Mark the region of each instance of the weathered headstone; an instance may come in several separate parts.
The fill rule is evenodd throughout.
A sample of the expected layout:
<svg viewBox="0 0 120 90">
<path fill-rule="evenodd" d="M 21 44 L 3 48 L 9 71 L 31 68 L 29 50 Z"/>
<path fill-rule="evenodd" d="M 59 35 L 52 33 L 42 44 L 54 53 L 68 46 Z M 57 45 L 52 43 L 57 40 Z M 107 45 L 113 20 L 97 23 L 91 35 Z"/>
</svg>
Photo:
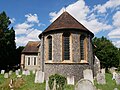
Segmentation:
<svg viewBox="0 0 120 90">
<path fill-rule="evenodd" d="M 5 70 L 1 70 L 1 74 L 4 74 L 5 72 Z"/>
<path fill-rule="evenodd" d="M 114 73 L 117 68 L 113 67 L 111 67 L 110 69 L 109 67 L 109 71 L 112 75 L 113 73 L 113 71 Z"/>
<path fill-rule="evenodd" d="M 11 79 L 9 84 L 10 90 L 14 90 L 13 87 L 13 79 Z"/>
<path fill-rule="evenodd" d="M 87 69 L 83 71 L 83 75 L 84 79 L 88 79 L 89 80 L 94 84 L 93 79 L 93 73 L 91 69 Z"/>
<path fill-rule="evenodd" d="M 30 75 L 30 71 L 28 69 L 26 72 L 25 70 L 25 75 Z"/>
<path fill-rule="evenodd" d="M 96 90 L 95 86 L 93 84 L 90 80 L 84 79 L 82 79 L 79 81 L 78 82 L 75 86 L 75 90 Z"/>
<path fill-rule="evenodd" d="M 9 78 L 9 74 L 7 73 L 5 73 L 4 76 L 4 78 Z"/>
<path fill-rule="evenodd" d="M 16 75 L 19 75 L 19 71 L 17 70 L 15 71 Z"/>
<path fill-rule="evenodd" d="M 22 73 L 22 75 L 25 75 L 25 72 L 27 71 L 23 70 Z"/>
<path fill-rule="evenodd" d="M 48 80 L 46 80 L 46 90 L 50 90 L 48 82 Z"/>
<path fill-rule="evenodd" d="M 114 90 L 118 90 L 118 88 L 114 88 Z"/>
<path fill-rule="evenodd" d="M 53 87 L 53 89 L 51 90 L 56 90 L 56 80 L 54 80 Z"/>
<path fill-rule="evenodd" d="M 100 84 L 106 84 L 105 76 L 106 75 L 102 73 L 98 73 L 96 79 L 97 77 L 97 83 Z"/>
<path fill-rule="evenodd" d="M 35 81 L 33 82 L 38 83 L 43 83 L 44 81 L 44 72 L 40 71 L 37 71 L 35 77 Z"/>
<path fill-rule="evenodd" d="M 18 69 L 19 73 L 21 70 L 22 69 Z"/>
<path fill-rule="evenodd" d="M 37 72 L 34 70 L 31 72 L 34 74 Z"/>
<path fill-rule="evenodd" d="M 116 77 L 115 81 L 116 79 L 116 84 L 119 85 L 120 85 L 120 74 L 117 74 Z"/>
<path fill-rule="evenodd" d="M 74 76 L 67 76 L 67 84 L 70 85 L 74 85 Z"/>
<path fill-rule="evenodd" d="M 112 72 L 113 77 L 112 75 L 112 80 L 115 80 L 117 75 L 117 73 L 115 72 L 116 71 Z"/>
<path fill-rule="evenodd" d="M 9 71 L 9 75 L 13 74 L 12 73 L 12 71 Z"/>
<path fill-rule="evenodd" d="M 94 73 L 96 76 L 98 72 L 99 74 L 100 70 L 100 60 L 96 57 L 98 56 L 95 56 L 94 67 Z"/>
<path fill-rule="evenodd" d="M 105 69 L 103 69 L 105 68 L 101 69 L 101 73 L 104 74 L 105 74 Z"/>
</svg>

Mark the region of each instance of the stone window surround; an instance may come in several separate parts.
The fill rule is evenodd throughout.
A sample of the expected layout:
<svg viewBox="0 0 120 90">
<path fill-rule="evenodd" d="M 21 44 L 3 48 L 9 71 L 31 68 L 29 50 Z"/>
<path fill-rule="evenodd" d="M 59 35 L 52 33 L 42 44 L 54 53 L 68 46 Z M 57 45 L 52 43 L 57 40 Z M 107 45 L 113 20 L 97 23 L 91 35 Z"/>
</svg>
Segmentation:
<svg viewBox="0 0 120 90">
<path fill-rule="evenodd" d="M 38 63 L 38 56 L 32 55 L 25 55 L 25 59 L 26 63 L 27 66 L 36 66 Z M 36 65 L 34 65 L 34 58 L 36 58 Z M 30 64 L 28 65 L 28 58 L 30 58 Z"/>
<path fill-rule="evenodd" d="M 69 63 L 67 64 L 71 63 L 75 63 L 77 62 L 73 62 L 72 57 L 72 48 L 71 50 L 72 46 L 71 43 L 72 45 L 72 35 L 71 34 L 73 33 L 70 33 L 70 60 L 63 60 L 63 58 L 61 62 L 53 62 L 53 60 L 50 60 L 46 59 L 45 63 L 61 63 L 65 64 L 64 63 L 66 64 Z M 87 56 L 89 55 L 87 55 L 88 53 L 87 49 L 88 50 L 87 46 L 88 44 L 88 38 L 86 34 L 84 34 L 85 36 L 84 43 L 85 41 L 85 51 L 84 49 L 85 53 L 85 60 L 79 60 L 81 61 L 76 63 L 82 63 L 85 64 L 83 63 L 88 64 L 88 60 Z M 54 35 L 50 34 L 46 36 L 45 37 L 46 40 L 48 36 L 52 36 L 53 38 L 53 36 Z M 80 32 L 80 37 L 82 35 Z M 53 40 L 52 38 L 52 44 L 53 42 L 54 38 Z M 47 55 L 48 56 L 48 51 L 47 53 L 46 57 Z M 53 52 L 52 55 L 53 57 Z M 62 34 L 63 34 L 63 33 L 62 32 Z M 62 38 L 61 37 L 61 39 L 62 39 Z M 48 42 L 47 41 L 47 43 L 48 43 Z M 47 46 L 47 48 L 48 48 L 48 47 Z M 47 57 L 47 58 L 48 58 L 48 57 Z"/>
</svg>

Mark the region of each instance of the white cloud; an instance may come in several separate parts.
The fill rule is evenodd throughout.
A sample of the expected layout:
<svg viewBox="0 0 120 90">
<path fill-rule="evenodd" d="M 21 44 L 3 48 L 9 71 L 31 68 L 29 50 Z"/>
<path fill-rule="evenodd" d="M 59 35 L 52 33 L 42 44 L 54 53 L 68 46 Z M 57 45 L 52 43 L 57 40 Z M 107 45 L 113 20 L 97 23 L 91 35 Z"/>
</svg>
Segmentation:
<svg viewBox="0 0 120 90">
<path fill-rule="evenodd" d="M 40 24 L 38 19 L 37 14 L 31 15 L 32 14 L 28 14 L 24 16 L 27 17 L 27 21 L 26 19 L 25 22 L 17 24 L 16 26 L 15 24 L 15 26 L 14 30 L 15 28 L 16 40 L 15 39 L 17 46 L 25 46 L 28 42 L 29 41 L 39 41 L 38 35 L 42 32 L 42 31 L 36 28 L 35 29 L 35 25 L 36 23 L 41 26 L 41 22 Z"/>
<path fill-rule="evenodd" d="M 24 16 L 27 17 L 27 21 L 30 22 L 39 23 L 38 17 L 37 14 L 32 14 L 34 15 L 30 14 L 28 14 Z"/>
<path fill-rule="evenodd" d="M 93 6 L 95 7 L 94 10 L 96 10 L 100 13 L 106 13 L 107 11 L 107 9 L 114 9 L 120 6 L 120 0 L 108 0 L 105 4 L 101 5 L 100 4 L 98 5 Z"/>
<path fill-rule="evenodd" d="M 113 25 L 120 28 L 120 11 L 118 11 L 114 14 L 113 19 Z"/>
<path fill-rule="evenodd" d="M 34 24 L 30 24 L 23 22 L 25 23 L 17 24 L 15 27 L 15 33 L 16 35 L 23 34 L 28 34 L 30 31 L 30 29 L 33 25 L 34 27 Z"/>
<path fill-rule="evenodd" d="M 108 34 L 109 38 L 120 38 L 120 28 L 118 28 L 113 30 Z"/>
<path fill-rule="evenodd" d="M 120 40 L 112 42 L 116 47 L 120 48 Z"/>
<path fill-rule="evenodd" d="M 8 20 L 12 21 L 10 22 L 13 23 L 15 22 L 15 18 L 12 18 Z"/>
<path fill-rule="evenodd" d="M 17 44 L 17 46 L 25 46 L 28 42 L 29 41 L 39 41 L 38 35 L 42 32 L 43 31 L 41 31 L 37 29 L 32 29 L 32 31 L 28 34 L 27 34 L 24 36 L 16 37 L 16 40 L 15 40 Z"/>
<path fill-rule="evenodd" d="M 90 7 L 86 5 L 84 0 L 78 0 L 78 1 L 74 3 L 69 5 L 69 6 L 66 7 L 67 12 L 68 12 L 82 24 L 92 32 L 95 33 L 99 32 L 103 30 L 108 30 L 112 29 L 112 26 L 107 24 L 106 21 L 103 20 L 105 19 L 101 20 L 102 19 L 97 17 L 100 15 L 95 15 L 95 14 L 90 12 L 92 11 L 88 8 Z M 63 8 L 58 12 L 52 12 L 49 14 L 51 18 L 50 22 L 53 22 L 57 17 L 61 15 L 62 12 L 63 14 L 64 8 Z"/>
</svg>

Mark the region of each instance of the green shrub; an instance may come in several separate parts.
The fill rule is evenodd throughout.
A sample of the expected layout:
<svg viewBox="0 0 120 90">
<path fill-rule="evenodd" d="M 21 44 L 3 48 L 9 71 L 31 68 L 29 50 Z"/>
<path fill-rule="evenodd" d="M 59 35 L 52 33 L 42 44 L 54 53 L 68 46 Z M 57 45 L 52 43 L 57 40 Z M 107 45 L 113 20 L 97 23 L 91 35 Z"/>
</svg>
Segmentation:
<svg viewBox="0 0 120 90">
<path fill-rule="evenodd" d="M 60 75 L 56 74 L 55 75 L 51 75 L 49 78 L 48 84 L 49 83 L 50 90 L 52 90 L 54 85 L 54 82 L 56 82 L 56 87 L 55 85 L 56 89 L 57 90 L 63 90 L 66 83 L 66 78 Z"/>
</svg>

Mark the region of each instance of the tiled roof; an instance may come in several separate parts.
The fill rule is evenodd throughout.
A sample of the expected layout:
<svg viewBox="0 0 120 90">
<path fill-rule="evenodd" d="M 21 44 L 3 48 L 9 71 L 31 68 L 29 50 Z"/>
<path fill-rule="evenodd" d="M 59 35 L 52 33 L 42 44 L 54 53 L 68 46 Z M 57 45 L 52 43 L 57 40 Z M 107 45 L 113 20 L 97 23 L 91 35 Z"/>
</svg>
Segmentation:
<svg viewBox="0 0 120 90">
<path fill-rule="evenodd" d="M 77 29 L 85 31 L 87 31 L 93 34 L 92 32 L 91 32 L 79 22 L 67 12 L 63 12 L 55 21 L 42 32 L 43 33 L 55 30 L 62 29 Z"/>
<path fill-rule="evenodd" d="M 40 41 L 29 41 L 23 50 L 22 53 L 37 53 L 39 49 L 40 43 Z"/>
</svg>

